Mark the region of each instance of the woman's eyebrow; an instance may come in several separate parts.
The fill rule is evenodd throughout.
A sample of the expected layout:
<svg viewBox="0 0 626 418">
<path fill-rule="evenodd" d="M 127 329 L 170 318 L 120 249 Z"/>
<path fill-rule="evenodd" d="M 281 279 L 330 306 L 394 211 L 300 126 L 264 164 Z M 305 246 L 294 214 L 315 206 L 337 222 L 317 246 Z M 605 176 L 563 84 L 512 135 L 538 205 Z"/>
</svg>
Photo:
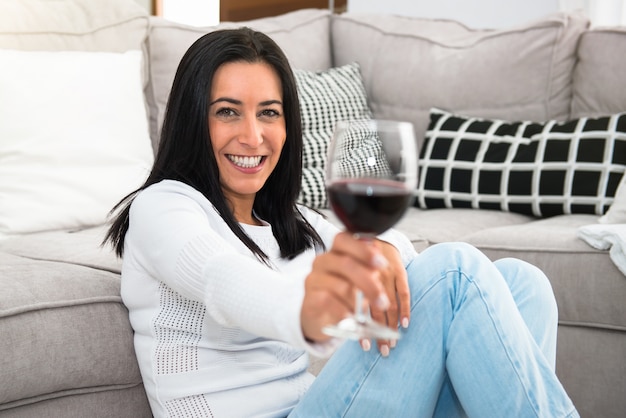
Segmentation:
<svg viewBox="0 0 626 418">
<path fill-rule="evenodd" d="M 243 103 L 239 100 L 237 100 L 232 98 L 224 97 L 220 97 L 209 103 L 209 106 L 211 106 L 219 102 L 227 102 L 236 105 L 240 105 Z"/>
<path fill-rule="evenodd" d="M 242 101 L 227 97 L 220 97 L 209 103 L 209 107 L 219 102 L 225 102 L 230 103 L 234 105 L 242 105 Z M 268 100 L 260 102 L 259 105 L 263 106 L 267 106 L 275 104 L 281 105 L 282 107 L 282 101 L 275 99 L 270 99 L 272 100 Z"/>
<path fill-rule="evenodd" d="M 282 106 L 282 101 L 273 99 L 275 100 L 271 100 L 263 101 L 259 105 L 266 106 L 274 104 L 277 104 Z"/>
</svg>

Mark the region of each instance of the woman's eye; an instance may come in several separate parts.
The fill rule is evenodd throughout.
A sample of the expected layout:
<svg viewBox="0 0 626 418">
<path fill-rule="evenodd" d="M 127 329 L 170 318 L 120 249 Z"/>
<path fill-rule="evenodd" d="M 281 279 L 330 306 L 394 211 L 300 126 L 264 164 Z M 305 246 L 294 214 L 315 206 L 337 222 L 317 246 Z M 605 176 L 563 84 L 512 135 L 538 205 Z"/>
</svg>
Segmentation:
<svg viewBox="0 0 626 418">
<path fill-rule="evenodd" d="M 280 114 L 277 110 L 273 109 L 265 109 L 261 111 L 261 116 L 268 117 L 275 117 L 280 116 Z"/>
<path fill-rule="evenodd" d="M 229 108 L 221 108 L 217 110 L 216 115 L 223 117 L 228 117 L 237 115 L 236 114 L 236 113 L 233 109 Z"/>
</svg>

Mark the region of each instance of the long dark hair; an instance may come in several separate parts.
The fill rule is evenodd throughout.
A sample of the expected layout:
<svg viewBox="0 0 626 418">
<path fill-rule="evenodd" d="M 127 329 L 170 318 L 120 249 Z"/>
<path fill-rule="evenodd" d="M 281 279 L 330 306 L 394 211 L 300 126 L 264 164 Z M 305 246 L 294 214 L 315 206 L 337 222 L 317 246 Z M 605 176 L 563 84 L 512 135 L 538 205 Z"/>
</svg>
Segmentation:
<svg viewBox="0 0 626 418">
<path fill-rule="evenodd" d="M 202 193 L 214 206 L 234 234 L 262 261 L 268 263 L 268 257 L 246 234 L 234 217 L 221 189 L 218 168 L 211 144 L 210 133 L 208 127 L 208 105 L 213 76 L 221 65 L 231 62 L 263 62 L 269 64 L 278 75 L 281 81 L 287 137 L 279 161 L 263 187 L 256 195 L 253 209 L 258 216 L 271 224 L 283 258 L 293 258 L 308 248 L 316 246 L 324 247 L 321 238 L 296 208 L 302 173 L 302 130 L 296 82 L 286 56 L 277 44 L 266 35 L 248 28 L 216 30 L 203 36 L 193 43 L 182 58 L 175 75 L 166 110 L 158 149 L 151 172 L 143 185 L 120 201 L 111 211 L 116 214 L 103 243 L 110 242 L 119 257 L 123 256 L 125 235 L 129 227 L 129 210 L 136 194 L 149 186 L 165 179 L 176 180 L 187 184 Z"/>
</svg>

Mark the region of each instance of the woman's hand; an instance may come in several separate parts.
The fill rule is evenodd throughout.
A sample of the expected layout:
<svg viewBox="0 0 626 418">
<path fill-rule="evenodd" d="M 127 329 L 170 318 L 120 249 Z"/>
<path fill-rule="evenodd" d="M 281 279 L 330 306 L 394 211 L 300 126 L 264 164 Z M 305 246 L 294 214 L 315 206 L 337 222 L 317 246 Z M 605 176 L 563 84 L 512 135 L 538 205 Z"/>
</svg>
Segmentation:
<svg viewBox="0 0 626 418">
<path fill-rule="evenodd" d="M 410 293 L 408 282 L 407 274 L 399 253 L 397 249 L 389 243 L 378 240 L 374 240 L 375 246 L 379 248 L 387 263 L 385 267 L 381 268 L 381 280 L 391 303 L 387 310 L 383 310 L 379 309 L 374 305 L 370 307 L 371 315 L 375 321 L 388 325 L 391 329 L 397 329 L 400 324 L 404 328 L 408 327 L 410 319 Z M 385 356 L 389 354 L 389 349 L 395 347 L 397 341 L 386 341 L 380 340 L 376 342 L 380 351 Z M 369 341 L 362 341 L 361 344 L 365 349 L 369 349 Z"/>
<path fill-rule="evenodd" d="M 314 341 L 323 341 L 330 338 L 321 331 L 324 326 L 334 324 L 353 314 L 356 288 L 362 289 L 367 305 L 363 309 L 370 309 L 375 320 L 397 328 L 398 321 L 409 321 L 409 300 L 406 273 L 397 250 L 389 244 L 378 240 L 370 241 L 359 240 L 345 232 L 337 235 L 330 251 L 315 258 L 312 270 L 305 282 L 305 295 L 301 312 L 301 323 L 305 337 Z M 380 341 L 379 347 L 386 345 L 388 351 L 390 342 Z"/>
</svg>

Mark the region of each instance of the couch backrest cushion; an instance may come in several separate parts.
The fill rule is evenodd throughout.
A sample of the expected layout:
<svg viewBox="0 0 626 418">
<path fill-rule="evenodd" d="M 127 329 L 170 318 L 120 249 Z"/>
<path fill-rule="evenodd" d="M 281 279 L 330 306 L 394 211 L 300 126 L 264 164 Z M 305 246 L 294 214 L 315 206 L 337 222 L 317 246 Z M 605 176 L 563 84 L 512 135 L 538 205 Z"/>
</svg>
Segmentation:
<svg viewBox="0 0 626 418">
<path fill-rule="evenodd" d="M 580 34 L 588 27 L 588 20 L 580 15 L 558 14 L 514 28 L 497 30 L 473 30 L 453 21 L 374 15 L 348 14 L 334 16 L 331 23 L 334 66 L 356 61 L 360 64 L 371 107 L 376 117 L 412 121 L 415 125 L 418 141 L 422 140 L 428 124 L 430 107 L 436 107 L 469 115 L 514 120 L 527 120 L 568 119 L 572 92 L 572 74 L 576 57 L 575 51 Z"/>
<path fill-rule="evenodd" d="M 626 111 L 626 27 L 615 27 L 613 28 L 600 28 L 587 31 L 581 37 L 578 50 L 578 62 L 573 73 L 573 82 L 572 117 L 595 116 Z"/>
<path fill-rule="evenodd" d="M 148 23 L 147 11 L 135 2 L 126 0 L 67 0 L 61 1 L 39 0 L 16 0 L 14 1 L 0 1 L 0 48 L 26 50 L 70 50 L 93 51 L 124 52 L 131 49 L 140 49 L 147 35 Z"/>
<path fill-rule="evenodd" d="M 158 18 L 153 18 L 149 38 L 151 86 L 148 98 L 150 104 L 151 122 L 151 136 L 156 147 L 172 82 L 180 60 L 191 44 L 203 35 L 217 29 L 247 26 L 265 33 L 277 42 L 286 54 L 293 68 L 309 70 L 325 70 L 331 66 L 330 36 L 329 31 L 330 12 L 326 10 L 305 9 L 274 17 L 234 23 L 227 22 L 211 27 L 192 27 Z"/>
<path fill-rule="evenodd" d="M 114 52 L 123 52 L 143 49 L 148 32 L 149 21 L 148 12 L 135 1 L 121 0 L 65 0 L 61 1 L 39 0 L 15 0 L 13 1 L 0 1 L 0 49 L 51 51 L 76 50 L 81 51 Z M 147 85 L 148 75 L 147 65 L 144 70 L 144 84 Z M 147 54 L 144 49 L 144 61 L 147 61 Z"/>
</svg>

